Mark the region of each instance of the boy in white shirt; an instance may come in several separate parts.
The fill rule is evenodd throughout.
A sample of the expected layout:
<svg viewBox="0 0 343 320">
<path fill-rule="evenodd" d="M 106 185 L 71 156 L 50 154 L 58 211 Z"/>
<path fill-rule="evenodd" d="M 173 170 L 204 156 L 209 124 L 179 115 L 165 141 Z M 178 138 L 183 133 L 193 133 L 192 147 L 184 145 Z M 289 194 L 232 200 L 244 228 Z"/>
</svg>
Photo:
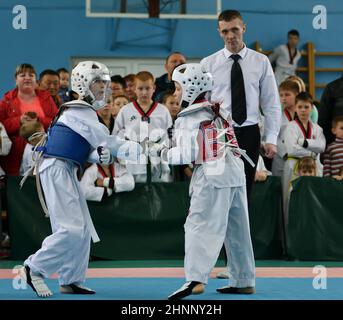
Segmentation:
<svg viewBox="0 0 343 320">
<path fill-rule="evenodd" d="M 297 48 L 299 40 L 299 32 L 296 30 L 290 30 L 288 33 L 288 39 L 287 44 L 283 44 L 274 49 L 273 53 L 268 57 L 271 63 L 275 62 L 276 65 L 275 70 L 275 77 L 278 85 L 288 77 L 288 76 L 295 75 L 298 62 L 301 57 L 301 52 Z"/>
<path fill-rule="evenodd" d="M 286 128 L 289 122 L 293 121 L 296 116 L 296 103 L 295 101 L 296 97 L 299 93 L 299 89 L 297 84 L 292 81 L 288 80 L 280 83 L 279 89 L 280 101 L 282 105 L 281 125 L 277 140 L 277 153 L 272 161 L 272 172 L 273 176 L 278 176 L 282 177 L 284 168 L 285 161 L 286 149 L 284 142 L 284 137 Z"/>
<path fill-rule="evenodd" d="M 128 162 L 127 167 L 128 171 L 133 174 L 136 182 L 147 182 L 147 171 L 148 159 L 151 163 L 151 177 L 153 182 L 171 182 L 170 169 L 168 164 L 161 162 L 160 157 L 156 156 L 153 152 L 149 152 L 150 147 L 157 143 L 157 145 L 168 145 L 168 128 L 172 127 L 172 119 L 168 110 L 165 106 L 151 99 L 155 90 L 154 77 L 150 72 L 142 71 L 136 75 L 136 82 L 135 91 L 137 99 L 124 106 L 119 112 L 116 118 L 114 129 L 114 133 L 123 138 L 141 143 L 146 153 L 142 154 L 139 162 Z"/>
<path fill-rule="evenodd" d="M 302 92 L 296 96 L 296 106 L 297 118 L 288 124 L 285 131 L 285 145 L 287 153 L 287 159 L 285 163 L 283 177 L 283 192 L 284 206 L 285 224 L 287 227 L 288 221 L 288 208 L 290 183 L 293 176 L 295 167 L 301 158 L 306 157 L 311 157 L 316 160 L 317 176 L 322 176 L 322 165 L 319 159 L 319 154 L 325 151 L 325 139 L 322 128 L 316 124 L 312 123 L 310 119 L 310 114 L 312 110 L 313 101 L 311 95 L 306 92 Z"/>
<path fill-rule="evenodd" d="M 108 165 L 100 164 L 93 164 L 85 170 L 85 171 L 80 182 L 81 187 L 87 200 L 100 202 L 107 197 L 109 197 L 114 193 L 125 192 L 133 190 L 135 185 L 133 176 L 127 172 L 126 168 L 117 161 L 112 162 L 114 163 Z"/>
</svg>

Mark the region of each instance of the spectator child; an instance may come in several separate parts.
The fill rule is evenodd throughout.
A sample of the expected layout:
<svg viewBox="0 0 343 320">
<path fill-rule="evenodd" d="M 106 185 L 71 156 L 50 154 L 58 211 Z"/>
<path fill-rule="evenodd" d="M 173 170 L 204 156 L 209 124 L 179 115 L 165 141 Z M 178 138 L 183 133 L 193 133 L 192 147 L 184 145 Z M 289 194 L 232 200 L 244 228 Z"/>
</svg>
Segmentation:
<svg viewBox="0 0 343 320">
<path fill-rule="evenodd" d="M 139 142 L 145 147 L 145 154 L 141 156 L 139 163 L 127 162 L 127 168 L 134 176 L 136 182 L 147 182 L 147 170 L 148 158 L 151 162 L 151 173 L 152 181 L 161 182 L 167 182 L 171 181 L 169 165 L 161 162 L 160 157 L 154 154 L 154 150 L 163 144 L 168 144 L 168 134 L 167 130 L 172 126 L 172 120 L 168 109 L 163 105 L 152 100 L 152 96 L 155 88 L 153 75 L 149 72 L 145 71 L 141 71 L 136 76 L 136 87 L 135 92 L 137 96 L 137 100 L 131 102 L 123 107 L 118 114 L 115 123 L 114 133 L 127 139 Z M 158 144 L 152 148 L 153 143 Z M 151 148 L 152 153 L 149 153 Z"/>
<path fill-rule="evenodd" d="M 305 176 L 316 176 L 316 162 L 313 158 L 309 157 L 304 157 L 300 159 L 299 160 L 297 168 L 297 175 L 298 177 Z"/>
<path fill-rule="evenodd" d="M 166 93 L 163 97 L 163 102 L 162 102 L 168 109 L 172 118 L 173 122 L 175 122 L 177 115 L 181 110 L 181 106 L 180 101 L 179 101 L 174 93 Z"/>
<path fill-rule="evenodd" d="M 293 75 L 288 77 L 287 76 L 286 80 L 294 81 L 298 85 L 299 89 L 299 92 L 305 92 L 306 90 L 306 86 L 303 80 L 299 76 Z M 318 109 L 316 105 L 316 103 L 319 104 L 318 102 L 314 101 L 313 107 L 310 116 L 310 118 L 313 123 L 318 123 Z"/>
<path fill-rule="evenodd" d="M 107 97 L 107 102 L 105 106 L 97 111 L 98 118 L 100 122 L 106 126 L 109 131 L 110 134 L 113 134 L 114 124 L 114 119 L 111 112 L 112 110 L 112 105 L 111 100 L 112 102 L 113 97 Z"/>
<path fill-rule="evenodd" d="M 294 168 L 298 164 L 300 158 L 307 157 L 311 157 L 316 160 L 317 176 L 322 176 L 322 166 L 319 159 L 319 154 L 325 150 L 325 139 L 322 128 L 310 121 L 310 113 L 312 109 L 313 101 L 311 95 L 305 92 L 303 92 L 296 96 L 296 106 L 297 118 L 288 124 L 285 131 L 285 145 L 287 154 L 287 158 L 284 169 L 283 178 L 283 190 L 285 221 L 286 226 L 288 223 L 288 211 L 289 189 L 291 180 L 293 176 Z"/>
<path fill-rule="evenodd" d="M 338 175 L 333 176 L 333 178 L 339 181 L 342 181 L 343 179 L 343 167 L 341 167 L 338 173 Z"/>
<path fill-rule="evenodd" d="M 335 141 L 328 145 L 323 157 L 324 161 L 324 166 L 323 173 L 324 177 L 335 176 L 339 176 L 339 172 L 343 165 L 343 116 L 338 116 L 333 119 L 332 124 L 332 132 L 335 137 Z"/>
<path fill-rule="evenodd" d="M 62 104 L 66 102 L 70 101 L 69 86 L 69 73 L 67 69 L 63 68 L 59 68 L 57 71 L 58 74 L 60 79 L 60 88 L 58 92 L 59 97 L 61 98 Z"/>
<path fill-rule="evenodd" d="M 280 84 L 279 89 L 280 101 L 282 105 L 281 125 L 277 140 L 277 153 L 272 162 L 272 172 L 273 176 L 280 176 L 282 177 L 285 161 L 286 150 L 284 142 L 284 136 L 286 127 L 288 123 L 295 119 L 296 115 L 296 108 L 295 99 L 299 91 L 298 85 L 292 81 L 285 81 Z"/>
<path fill-rule="evenodd" d="M 115 119 L 117 116 L 119 112 L 122 107 L 130 102 L 128 97 L 124 95 L 119 95 L 115 97 L 113 97 L 111 99 L 111 113 L 113 118 Z"/>
<path fill-rule="evenodd" d="M 115 193 L 131 191 L 133 190 L 135 185 L 133 176 L 127 172 L 125 166 L 121 165 L 116 161 L 110 165 L 98 164 L 94 164 L 85 170 L 80 183 L 82 189 L 87 200 L 100 202 L 101 201 Z"/>
</svg>

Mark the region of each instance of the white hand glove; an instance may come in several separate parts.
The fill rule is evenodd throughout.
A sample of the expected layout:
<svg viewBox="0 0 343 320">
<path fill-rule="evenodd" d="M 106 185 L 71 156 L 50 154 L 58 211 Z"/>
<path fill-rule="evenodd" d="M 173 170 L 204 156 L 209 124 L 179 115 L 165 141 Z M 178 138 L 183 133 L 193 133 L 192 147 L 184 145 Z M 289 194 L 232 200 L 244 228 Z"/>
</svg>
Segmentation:
<svg viewBox="0 0 343 320">
<path fill-rule="evenodd" d="M 154 157 L 160 157 L 161 150 L 166 147 L 162 144 L 157 143 L 153 143 L 153 145 L 152 143 L 150 147 L 149 145 L 149 156 Z"/>
<path fill-rule="evenodd" d="M 168 163 L 168 153 L 169 149 L 167 148 L 163 148 L 160 153 L 160 157 L 162 162 Z"/>
<path fill-rule="evenodd" d="M 102 164 L 108 165 L 113 162 L 113 158 L 111 154 L 109 149 L 101 146 L 100 145 L 97 149 L 97 150 L 99 157 L 99 162 Z"/>
<path fill-rule="evenodd" d="M 162 139 L 167 134 L 165 130 L 161 129 L 155 129 L 149 133 L 149 139 L 150 141 L 155 143 L 159 143 Z"/>
<path fill-rule="evenodd" d="M 127 142 L 120 146 L 117 153 L 117 158 L 128 160 L 137 161 L 139 158 L 143 150 L 141 146 L 137 143 L 132 141 L 127 141 Z"/>
</svg>

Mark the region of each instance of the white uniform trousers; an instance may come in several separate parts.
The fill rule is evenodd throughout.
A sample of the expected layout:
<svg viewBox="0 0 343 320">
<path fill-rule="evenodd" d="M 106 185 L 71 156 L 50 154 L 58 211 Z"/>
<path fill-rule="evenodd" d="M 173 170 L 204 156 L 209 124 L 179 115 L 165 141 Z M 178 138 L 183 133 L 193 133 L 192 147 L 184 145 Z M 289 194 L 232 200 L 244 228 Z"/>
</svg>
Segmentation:
<svg viewBox="0 0 343 320">
<path fill-rule="evenodd" d="M 198 281 L 206 284 L 210 273 L 216 262 L 224 242 L 229 262 L 228 265 L 230 276 L 230 285 L 236 287 L 246 287 L 255 286 L 255 265 L 250 233 L 247 203 L 246 189 L 245 185 L 236 187 L 222 188 L 216 188 L 210 185 L 203 173 L 203 170 L 196 170 L 193 175 L 199 175 L 194 181 L 192 188 L 192 194 L 189 214 L 185 224 L 185 272 L 187 281 Z"/>
<path fill-rule="evenodd" d="M 29 266 L 33 272 L 37 272 L 45 277 L 49 277 L 52 273 L 57 272 L 59 276 L 59 281 L 60 285 L 75 283 L 79 284 L 85 281 L 86 272 L 89 260 L 91 236 L 87 219 L 88 210 L 87 203 L 80 187 L 76 174 L 76 166 L 69 162 L 61 160 L 55 160 L 54 164 L 45 168 L 40 174 L 41 182 L 50 216 L 50 220 L 53 233 L 44 240 L 40 249 L 23 263 Z"/>
</svg>

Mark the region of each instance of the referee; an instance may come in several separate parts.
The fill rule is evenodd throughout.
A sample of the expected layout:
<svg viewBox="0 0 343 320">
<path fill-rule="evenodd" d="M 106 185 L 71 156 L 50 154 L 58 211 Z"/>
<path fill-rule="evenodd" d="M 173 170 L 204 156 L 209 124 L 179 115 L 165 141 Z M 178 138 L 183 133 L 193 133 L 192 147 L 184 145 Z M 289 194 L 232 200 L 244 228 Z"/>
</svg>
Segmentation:
<svg viewBox="0 0 343 320">
<path fill-rule="evenodd" d="M 214 78 L 214 86 L 210 100 L 216 102 L 222 102 L 221 106 L 232 115 L 235 132 L 240 148 L 244 149 L 256 165 L 259 155 L 261 137 L 258 124 L 261 118 L 261 108 L 264 116 L 264 154 L 269 158 L 273 158 L 276 153 L 276 144 L 281 122 L 281 109 L 277 85 L 271 65 L 266 56 L 248 48 L 243 41 L 243 36 L 247 28 L 239 11 L 233 10 L 225 10 L 218 16 L 218 31 L 225 44 L 224 48 L 205 58 L 201 62 Z M 256 168 L 252 166 L 243 159 L 245 166 L 247 193 L 249 199 L 254 179 Z"/>
</svg>

